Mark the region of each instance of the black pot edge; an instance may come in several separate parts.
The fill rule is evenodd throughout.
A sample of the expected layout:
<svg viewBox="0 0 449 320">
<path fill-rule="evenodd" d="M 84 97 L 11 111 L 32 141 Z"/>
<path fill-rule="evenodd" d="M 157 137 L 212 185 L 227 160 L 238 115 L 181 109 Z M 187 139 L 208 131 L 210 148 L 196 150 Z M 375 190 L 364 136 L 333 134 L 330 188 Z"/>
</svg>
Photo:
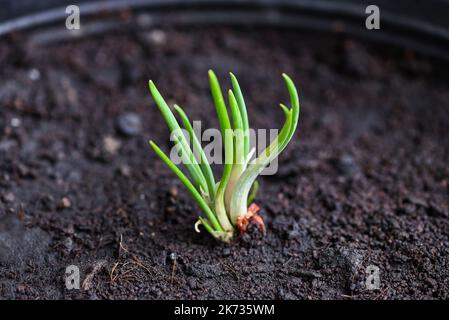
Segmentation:
<svg viewBox="0 0 449 320">
<path fill-rule="evenodd" d="M 232 0 L 222 1 L 188 0 L 117 0 L 113 1 L 99 1 L 79 4 L 83 17 L 91 17 L 104 12 L 116 12 L 126 9 L 137 11 L 145 10 L 153 15 L 169 10 L 178 14 L 172 15 L 169 21 L 155 20 L 150 27 L 161 25 L 213 25 L 285 27 L 345 34 L 356 36 L 360 38 L 416 50 L 422 53 L 444 59 L 449 61 L 449 29 L 432 24 L 426 21 L 401 16 L 390 12 L 381 12 L 381 30 L 366 30 L 365 25 L 365 4 L 341 3 L 318 0 L 262 0 L 252 1 Z M 15 31 L 31 30 L 37 27 L 49 26 L 58 22 L 64 23 L 66 16 L 65 6 L 28 15 L 0 23 L 0 37 Z M 73 38 L 74 33 L 67 30 L 52 38 L 59 40 L 63 38 Z M 115 24 L 110 22 L 106 30 L 124 25 L 117 20 Z M 75 37 L 89 34 L 81 33 Z"/>
</svg>

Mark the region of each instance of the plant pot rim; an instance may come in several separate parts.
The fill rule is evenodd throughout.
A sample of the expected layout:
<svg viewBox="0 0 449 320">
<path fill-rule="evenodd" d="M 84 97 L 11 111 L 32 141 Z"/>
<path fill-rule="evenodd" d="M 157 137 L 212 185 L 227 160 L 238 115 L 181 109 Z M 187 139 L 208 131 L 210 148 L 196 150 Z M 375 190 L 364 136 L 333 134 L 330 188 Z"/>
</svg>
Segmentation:
<svg viewBox="0 0 449 320">
<path fill-rule="evenodd" d="M 369 1 L 341 0 L 168 0 L 102 0 L 91 2 L 79 1 L 82 22 L 94 20 L 98 22 L 106 16 L 126 10 L 131 14 L 131 21 L 125 22 L 120 19 L 110 19 L 85 32 L 71 32 L 63 28 L 67 15 L 65 10 L 70 1 L 64 0 L 52 5 L 50 0 L 44 8 L 22 7 L 19 2 L 7 16 L 11 18 L 0 17 L 0 37 L 18 31 L 29 32 L 33 35 L 44 33 L 44 37 L 38 36 L 40 40 L 50 41 L 73 38 L 130 26 L 136 27 L 197 26 L 212 26 L 216 25 L 262 27 L 277 27 L 349 35 L 368 40 L 390 45 L 413 49 L 422 53 L 444 59 L 449 61 L 449 22 L 443 18 L 449 16 L 449 3 L 441 0 L 431 0 L 419 6 L 407 5 L 405 0 L 392 1 L 380 0 L 376 2 L 381 10 L 381 30 L 369 30 L 365 28 L 366 8 L 370 3 Z M 437 4 L 440 8 L 432 17 L 425 13 L 432 12 Z M 59 28 L 51 30 L 45 34 L 45 30 L 57 24 Z M 140 22 L 135 18 L 142 18 Z M 55 36 L 49 36 L 51 32 Z"/>
</svg>

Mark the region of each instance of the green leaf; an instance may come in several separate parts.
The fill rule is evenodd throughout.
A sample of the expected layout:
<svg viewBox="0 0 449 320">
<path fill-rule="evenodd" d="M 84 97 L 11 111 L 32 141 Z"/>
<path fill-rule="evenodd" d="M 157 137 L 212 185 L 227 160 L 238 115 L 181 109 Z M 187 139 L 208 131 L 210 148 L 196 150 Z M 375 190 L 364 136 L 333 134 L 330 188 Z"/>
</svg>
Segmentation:
<svg viewBox="0 0 449 320">
<path fill-rule="evenodd" d="M 239 165 L 244 165 L 245 161 L 245 155 L 244 135 L 245 133 L 243 127 L 241 115 L 237 101 L 232 91 L 230 89 L 228 92 L 230 108 L 233 121 L 234 141 L 234 164 Z"/>
<path fill-rule="evenodd" d="M 191 139 L 193 143 L 193 152 L 195 156 L 199 155 L 201 167 L 204 173 L 208 188 L 209 192 L 210 201 L 213 202 L 215 197 L 215 181 L 211 167 L 206 156 L 199 140 L 194 131 L 191 123 L 188 117 L 181 107 L 177 105 L 173 106 L 181 118 L 184 126 L 188 132 Z"/>
<path fill-rule="evenodd" d="M 233 237 L 233 231 L 217 231 L 212 228 L 205 219 L 200 216 L 199 219 L 199 220 L 206 230 L 207 231 L 215 238 L 224 242 L 228 242 L 227 243 L 231 241 Z"/>
<path fill-rule="evenodd" d="M 229 217 L 230 209 L 230 204 L 233 192 L 234 187 L 237 181 L 244 170 L 246 166 L 246 158 L 244 142 L 244 134 L 242 120 L 241 115 L 237 101 L 231 89 L 228 92 L 228 96 L 233 122 L 234 146 L 234 163 L 228 183 L 226 187 L 225 196 L 224 201 L 226 210 Z"/>
<path fill-rule="evenodd" d="M 299 97 L 295 86 L 293 82 L 289 76 L 283 72 L 282 76 L 287 87 L 290 96 L 292 112 L 292 126 L 288 135 L 284 143 L 284 145 L 280 146 L 280 152 L 282 152 L 292 138 L 294 133 L 296 130 L 299 118 L 300 110 Z"/>
<path fill-rule="evenodd" d="M 289 112 L 285 123 L 280 133 L 274 140 L 248 167 L 242 174 L 235 187 L 231 201 L 231 206 L 230 210 L 231 217 L 231 221 L 236 221 L 239 216 L 246 214 L 247 206 L 247 202 L 249 191 L 254 182 L 257 177 L 263 170 L 279 153 L 279 145 L 281 145 L 289 134 L 292 120 L 292 113 Z"/>
<path fill-rule="evenodd" d="M 249 123 L 248 119 L 246 106 L 244 100 L 243 95 L 238 82 L 237 79 L 233 73 L 230 73 L 230 76 L 234 94 L 238 104 L 239 110 L 241 114 L 242 123 L 242 127 L 245 133 L 244 140 L 244 151 L 245 157 L 248 155 L 250 146 L 250 138 L 248 130 L 249 130 Z"/>
<path fill-rule="evenodd" d="M 286 117 L 286 121 L 278 136 L 275 139 L 248 167 L 243 173 L 237 183 L 233 191 L 230 209 L 231 213 L 231 221 L 236 221 L 239 216 L 246 214 L 247 206 L 248 194 L 255 180 L 265 167 L 279 155 L 291 139 L 295 131 L 299 117 L 299 100 L 296 89 L 291 79 L 286 74 L 282 74 L 291 98 L 292 108 L 290 111 L 287 107 L 281 104 L 281 107 Z"/>
<path fill-rule="evenodd" d="M 223 174 L 216 192 L 215 207 L 215 212 L 221 224 L 225 230 L 233 230 L 233 227 L 229 220 L 226 210 L 224 200 L 224 195 L 229 178 L 232 170 L 233 162 L 233 134 L 227 110 L 219 83 L 215 73 L 211 70 L 209 70 L 209 77 L 212 95 L 214 102 L 219 122 L 221 134 L 224 145 L 225 161 Z"/>
<path fill-rule="evenodd" d="M 212 235 L 214 235 L 213 232 L 215 231 L 210 225 L 203 217 L 199 216 L 199 220 L 206 230 L 207 231 Z M 198 231 L 199 233 L 199 230 Z"/>
<path fill-rule="evenodd" d="M 214 214 L 205 201 L 201 195 L 195 187 L 191 182 L 184 174 L 170 159 L 153 141 L 149 141 L 150 145 L 156 153 L 161 159 L 178 178 L 184 185 L 188 190 L 200 207 L 205 213 L 212 225 L 215 231 L 224 231 L 220 224 L 217 220 Z"/>
<path fill-rule="evenodd" d="M 186 167 L 196 184 L 204 190 L 208 192 L 208 187 L 204 176 L 193 154 L 187 141 L 183 134 L 180 134 L 182 131 L 176 119 L 171 110 L 159 92 L 154 83 L 150 79 L 149 84 L 149 88 L 152 95 L 169 128 L 171 133 L 175 133 L 179 138 L 177 145 L 181 152 L 182 162 Z"/>
<path fill-rule="evenodd" d="M 257 193 L 259 189 L 259 184 L 257 180 L 255 180 L 250 189 L 249 194 L 247 201 L 247 206 L 249 206 L 255 200 Z"/>
</svg>

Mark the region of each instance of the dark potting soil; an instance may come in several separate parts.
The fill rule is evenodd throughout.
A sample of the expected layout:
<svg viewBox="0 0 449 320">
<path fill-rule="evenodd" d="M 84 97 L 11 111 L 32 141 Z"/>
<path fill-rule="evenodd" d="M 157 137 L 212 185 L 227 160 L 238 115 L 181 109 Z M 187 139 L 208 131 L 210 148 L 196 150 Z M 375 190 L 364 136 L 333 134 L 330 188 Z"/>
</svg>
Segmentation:
<svg viewBox="0 0 449 320">
<path fill-rule="evenodd" d="M 449 88 L 447 77 L 441 76 L 441 66 L 408 51 L 390 50 L 344 38 L 326 42 L 285 31 L 211 29 L 207 30 L 151 31 L 136 35 L 120 34 L 35 48 L 10 39 L 0 42 L 0 297 L 10 299 L 48 298 L 91 299 L 143 298 L 148 299 L 204 298 L 359 299 L 449 298 Z M 278 174 L 260 178 L 261 189 L 257 201 L 268 230 L 264 238 L 255 229 L 230 245 L 218 243 L 204 232 L 197 234 L 192 228 L 200 211 L 178 181 L 146 144 L 152 138 L 169 151 L 168 130 L 146 87 L 151 77 L 168 101 L 180 103 L 193 119 L 202 119 L 203 128 L 218 126 L 209 91 L 207 70 L 213 67 L 228 88 L 227 71 L 237 74 L 246 99 L 252 128 L 280 128 L 284 117 L 277 105 L 289 99 L 280 75 L 282 71 L 292 76 L 300 91 L 302 108 L 299 129 L 280 159 Z M 67 266 L 77 265 L 81 272 L 81 290 L 66 290 L 64 279 Z M 367 271 L 379 268 L 380 289 L 367 290 Z"/>
</svg>

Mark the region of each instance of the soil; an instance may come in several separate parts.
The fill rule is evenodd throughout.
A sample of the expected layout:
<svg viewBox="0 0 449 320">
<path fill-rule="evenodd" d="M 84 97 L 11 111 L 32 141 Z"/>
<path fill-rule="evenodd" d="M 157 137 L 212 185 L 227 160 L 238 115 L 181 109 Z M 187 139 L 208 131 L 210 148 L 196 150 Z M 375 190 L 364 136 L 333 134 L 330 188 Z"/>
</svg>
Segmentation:
<svg viewBox="0 0 449 320">
<path fill-rule="evenodd" d="M 25 40 L 3 39 L 0 45 L 0 298 L 10 299 L 364 299 L 449 299 L 449 84 L 440 64 L 407 51 L 366 44 L 347 38 L 326 39 L 285 30 L 218 29 L 154 31 L 108 35 L 73 42 L 31 47 Z M 256 200 L 268 229 L 265 237 L 254 228 L 230 245 L 219 243 L 204 232 L 196 234 L 193 227 L 200 211 L 178 181 L 146 144 L 150 138 L 169 151 L 168 130 L 148 92 L 147 81 L 152 78 L 168 101 L 181 104 L 192 119 L 202 119 L 204 128 L 218 126 L 208 87 L 207 70 L 213 68 L 228 88 L 227 71 L 233 71 L 239 78 L 247 103 L 252 128 L 280 128 L 284 116 L 276 104 L 289 101 L 280 74 L 286 71 L 300 88 L 302 110 L 298 132 L 280 158 L 278 174 L 260 178 L 261 189 Z M 81 290 L 67 290 L 64 279 L 67 266 L 77 265 L 81 273 Z M 365 283 L 371 266 L 379 267 L 380 289 L 368 290 Z"/>
</svg>

